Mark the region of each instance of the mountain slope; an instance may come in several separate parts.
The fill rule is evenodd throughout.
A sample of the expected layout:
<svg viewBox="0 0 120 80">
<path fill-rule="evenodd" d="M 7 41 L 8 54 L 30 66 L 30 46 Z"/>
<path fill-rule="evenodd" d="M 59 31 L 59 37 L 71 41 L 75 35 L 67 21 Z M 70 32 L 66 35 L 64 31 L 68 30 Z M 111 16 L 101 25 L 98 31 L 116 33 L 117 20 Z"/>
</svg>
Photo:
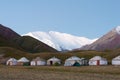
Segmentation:
<svg viewBox="0 0 120 80">
<path fill-rule="evenodd" d="M 13 42 L 18 38 L 21 37 L 21 36 L 11 29 L 7 27 L 3 26 L 5 25 L 0 24 L 0 47 L 5 47 L 3 46 L 11 47 L 19 49 L 21 49 L 18 45 Z"/>
<path fill-rule="evenodd" d="M 45 44 L 41 42 L 36 39 L 33 38 L 29 36 L 22 36 L 24 37 L 20 37 L 16 42 L 19 46 L 28 52 L 34 53 L 43 52 L 56 52 L 58 51 Z"/>
<path fill-rule="evenodd" d="M 106 34 L 102 37 L 98 39 L 98 40 L 91 44 L 83 47 L 80 49 L 85 50 L 96 50 L 100 51 L 113 49 L 120 48 L 120 26 L 119 26 L 115 28 Z"/>
<path fill-rule="evenodd" d="M 90 44 L 96 40 L 96 39 L 91 40 L 87 38 L 83 37 L 79 37 L 64 33 L 57 32 L 53 31 L 47 32 L 43 32 L 37 31 L 39 32 L 30 32 L 26 34 L 25 35 L 33 37 L 37 39 L 50 46 L 60 51 L 65 50 L 70 50 L 74 49 L 79 48 L 84 45 L 89 44 Z"/>
<path fill-rule="evenodd" d="M 45 44 L 31 37 L 26 37 L 28 36 L 24 37 L 26 36 L 23 37 L 21 36 L 11 29 L 0 24 L 0 47 L 10 47 L 24 51 L 33 53 L 42 52 L 56 52 L 58 51 Z"/>
<path fill-rule="evenodd" d="M 4 26 L 1 24 L 0 25 L 0 36 L 7 40 L 12 40 L 16 38 L 20 37 L 20 35 L 16 33 L 16 32 L 9 28 Z"/>
</svg>

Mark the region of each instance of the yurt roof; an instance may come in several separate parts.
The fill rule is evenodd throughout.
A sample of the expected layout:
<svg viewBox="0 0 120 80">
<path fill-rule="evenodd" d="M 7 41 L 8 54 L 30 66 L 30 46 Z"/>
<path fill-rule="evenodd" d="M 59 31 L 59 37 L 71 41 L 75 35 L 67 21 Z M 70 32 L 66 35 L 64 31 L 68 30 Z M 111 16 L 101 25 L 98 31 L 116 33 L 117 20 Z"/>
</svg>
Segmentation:
<svg viewBox="0 0 120 80">
<path fill-rule="evenodd" d="M 29 62 L 29 60 L 27 58 L 23 57 L 19 59 L 18 62 Z"/>
<path fill-rule="evenodd" d="M 102 56 L 95 56 L 89 60 L 105 60 L 107 59 L 100 57 Z"/>
<path fill-rule="evenodd" d="M 82 60 L 80 58 L 76 56 L 73 56 L 67 59 L 66 58 L 66 62 L 68 60 Z"/>
<path fill-rule="evenodd" d="M 81 60 L 85 60 L 87 58 L 81 58 Z"/>
<path fill-rule="evenodd" d="M 45 61 L 45 60 L 39 57 L 36 57 L 36 58 L 31 61 Z"/>
<path fill-rule="evenodd" d="M 120 60 L 120 55 L 116 57 L 111 60 Z"/>
<path fill-rule="evenodd" d="M 11 58 L 7 61 L 17 61 L 15 58 Z"/>
<path fill-rule="evenodd" d="M 61 61 L 61 60 L 55 57 L 51 57 L 53 58 L 48 59 L 48 61 Z"/>
</svg>

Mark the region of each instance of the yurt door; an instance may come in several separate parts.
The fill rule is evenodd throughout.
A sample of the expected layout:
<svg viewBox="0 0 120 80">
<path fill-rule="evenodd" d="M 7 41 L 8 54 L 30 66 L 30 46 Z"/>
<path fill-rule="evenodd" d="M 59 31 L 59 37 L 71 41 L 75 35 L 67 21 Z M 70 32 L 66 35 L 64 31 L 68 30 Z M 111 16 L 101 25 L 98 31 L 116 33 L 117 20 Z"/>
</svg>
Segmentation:
<svg viewBox="0 0 120 80">
<path fill-rule="evenodd" d="M 50 65 L 53 65 L 53 61 L 50 61 Z"/>
<path fill-rule="evenodd" d="M 97 60 L 97 65 L 100 65 L 100 60 Z"/>
</svg>

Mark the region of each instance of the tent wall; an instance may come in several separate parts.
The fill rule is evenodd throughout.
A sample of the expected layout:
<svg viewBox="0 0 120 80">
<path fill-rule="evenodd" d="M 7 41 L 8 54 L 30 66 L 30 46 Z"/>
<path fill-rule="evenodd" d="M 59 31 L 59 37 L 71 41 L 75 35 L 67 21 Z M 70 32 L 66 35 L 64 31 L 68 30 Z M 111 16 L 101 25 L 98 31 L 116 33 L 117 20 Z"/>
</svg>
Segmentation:
<svg viewBox="0 0 120 80">
<path fill-rule="evenodd" d="M 90 62 L 89 60 L 89 65 L 107 65 L 109 63 L 107 61 L 103 60 L 91 60 Z"/>
<path fill-rule="evenodd" d="M 8 65 L 12 66 L 17 65 L 17 62 L 8 61 L 6 65 Z"/>
<path fill-rule="evenodd" d="M 61 64 L 61 62 L 59 61 L 47 61 L 47 65 L 54 65 L 56 63 Z"/>
<path fill-rule="evenodd" d="M 95 61 L 91 60 L 90 62 L 89 60 L 89 65 L 96 65 L 97 61 Z"/>
<path fill-rule="evenodd" d="M 120 61 L 118 60 L 112 60 L 112 65 L 120 65 Z"/>
<path fill-rule="evenodd" d="M 8 61 L 7 60 L 6 65 L 8 65 L 12 66 L 17 65 L 17 61 Z"/>
<path fill-rule="evenodd" d="M 37 65 L 46 65 L 46 62 L 44 61 L 37 61 Z"/>
<path fill-rule="evenodd" d="M 31 66 L 35 66 L 36 64 L 36 62 L 35 61 L 31 61 L 30 64 Z"/>
<path fill-rule="evenodd" d="M 77 60 L 79 61 L 75 60 L 69 60 L 65 61 L 64 67 L 65 66 L 73 66 L 76 62 L 80 64 L 78 65 L 84 65 L 84 60 Z"/>
<path fill-rule="evenodd" d="M 67 62 L 66 60 L 64 66 L 74 66 L 72 65 L 76 62 L 73 60 L 68 60 Z"/>
<path fill-rule="evenodd" d="M 104 60 L 100 60 L 100 65 L 107 65 L 108 63 L 108 62 Z"/>
</svg>

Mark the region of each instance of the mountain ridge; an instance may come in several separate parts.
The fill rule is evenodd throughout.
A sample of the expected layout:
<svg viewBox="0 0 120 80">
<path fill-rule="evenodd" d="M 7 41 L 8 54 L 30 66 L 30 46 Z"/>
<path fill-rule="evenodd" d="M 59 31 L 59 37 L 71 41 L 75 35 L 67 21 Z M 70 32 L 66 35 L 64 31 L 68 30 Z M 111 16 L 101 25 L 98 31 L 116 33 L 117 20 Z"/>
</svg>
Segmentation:
<svg viewBox="0 0 120 80">
<path fill-rule="evenodd" d="M 113 49 L 120 48 L 120 26 L 119 26 L 115 28 L 114 28 L 106 34 L 104 35 L 100 38 L 91 44 L 89 45 L 84 46 L 81 48 L 79 49 L 82 50 L 99 50 L 97 51 L 109 50 Z"/>
<path fill-rule="evenodd" d="M 53 48 L 41 42 L 34 38 L 25 36 L 22 36 L 17 33 L 11 29 L 1 24 L 0 25 L 0 47 L 10 47 L 24 51 L 32 53 L 43 52 L 56 52 L 58 51 Z"/>
<path fill-rule="evenodd" d="M 39 31 L 35 31 L 37 32 L 30 32 L 26 34 L 23 34 L 29 36 L 30 36 L 37 39 L 50 46 L 58 50 L 58 51 L 67 50 L 72 50 L 78 48 L 79 48 L 84 45 L 89 44 L 90 44 L 96 40 L 98 39 L 89 39 L 84 37 L 80 37 L 65 33 L 62 33 L 54 31 L 45 32 Z"/>
</svg>

